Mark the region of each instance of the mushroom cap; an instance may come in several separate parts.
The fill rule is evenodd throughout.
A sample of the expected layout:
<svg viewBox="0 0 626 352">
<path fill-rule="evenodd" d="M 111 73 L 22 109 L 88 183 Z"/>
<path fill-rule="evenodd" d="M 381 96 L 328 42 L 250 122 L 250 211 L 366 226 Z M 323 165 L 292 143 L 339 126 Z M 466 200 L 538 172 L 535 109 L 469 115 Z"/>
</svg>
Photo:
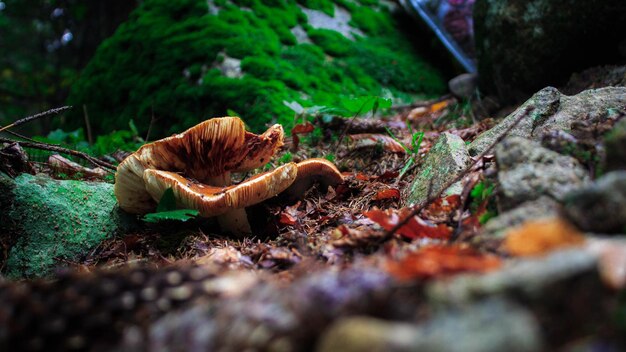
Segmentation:
<svg viewBox="0 0 626 352">
<path fill-rule="evenodd" d="M 159 201 L 167 188 L 172 188 L 178 207 L 198 210 L 201 216 L 208 217 L 224 214 L 234 209 L 241 209 L 261 202 L 277 195 L 289 187 L 296 178 L 298 169 L 295 163 L 288 163 L 274 170 L 256 175 L 237 185 L 225 187 L 219 187 L 203 184 L 173 172 L 151 169 L 145 169 L 143 177 L 147 191 L 154 201 Z"/>
<path fill-rule="evenodd" d="M 154 210 L 156 204 L 144 186 L 144 171 L 149 169 L 181 173 L 186 176 L 207 183 L 212 179 L 233 171 L 242 172 L 257 168 L 265 164 L 283 143 L 284 133 L 281 125 L 274 125 L 263 134 L 257 135 L 246 131 L 243 121 L 238 116 L 209 119 L 181 133 L 145 145 L 129 156 L 119 165 L 116 173 L 115 192 L 120 207 L 128 212 L 140 214 Z"/>
<path fill-rule="evenodd" d="M 315 183 L 319 183 L 325 191 L 328 186 L 335 186 L 343 182 L 344 180 L 342 175 L 333 163 L 323 158 L 313 158 L 301 162 L 297 164 L 297 176 L 295 180 L 288 189 L 285 190 L 284 194 L 289 198 L 299 198 Z"/>
</svg>

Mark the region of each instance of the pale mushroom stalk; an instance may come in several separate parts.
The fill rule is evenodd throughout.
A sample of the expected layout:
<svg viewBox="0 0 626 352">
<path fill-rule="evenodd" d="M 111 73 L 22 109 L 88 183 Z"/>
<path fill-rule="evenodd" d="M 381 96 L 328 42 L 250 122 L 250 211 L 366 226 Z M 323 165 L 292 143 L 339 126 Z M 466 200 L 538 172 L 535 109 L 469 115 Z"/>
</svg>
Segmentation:
<svg viewBox="0 0 626 352">
<path fill-rule="evenodd" d="M 236 234 L 248 234 L 252 233 L 247 214 L 245 208 L 231 210 L 221 215 L 217 216 L 217 220 L 220 227 L 222 229 L 230 231 Z M 207 183 L 213 185 L 223 187 L 227 187 L 232 184 L 231 173 L 229 172 L 224 172 L 223 174 L 213 177 L 207 178 Z"/>
</svg>

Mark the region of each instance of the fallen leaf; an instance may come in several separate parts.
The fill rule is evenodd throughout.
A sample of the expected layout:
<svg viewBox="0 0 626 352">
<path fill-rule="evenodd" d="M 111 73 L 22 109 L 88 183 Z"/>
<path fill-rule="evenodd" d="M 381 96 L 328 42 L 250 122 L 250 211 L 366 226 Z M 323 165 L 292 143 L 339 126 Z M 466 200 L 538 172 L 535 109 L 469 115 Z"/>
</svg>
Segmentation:
<svg viewBox="0 0 626 352">
<path fill-rule="evenodd" d="M 560 248 L 581 245 L 585 242 L 585 238 L 577 229 L 561 218 L 550 218 L 546 219 L 528 221 L 517 227 L 506 232 L 504 244 L 504 249 L 513 256 L 532 256 L 545 254 Z"/>
<path fill-rule="evenodd" d="M 449 195 L 451 196 L 443 197 L 439 198 L 432 202 L 426 209 L 427 214 L 429 219 L 437 219 L 442 220 L 448 218 L 452 212 L 456 211 L 460 207 L 461 203 L 461 199 L 460 195 Z"/>
<path fill-rule="evenodd" d="M 355 148 L 367 148 L 374 147 L 380 145 L 387 151 L 394 153 L 398 153 L 405 154 L 406 150 L 404 146 L 390 136 L 381 134 L 357 134 L 349 135 L 349 137 L 355 144 Z"/>
<path fill-rule="evenodd" d="M 401 280 L 430 279 L 444 277 L 464 272 L 485 272 L 499 268 L 502 260 L 494 255 L 480 253 L 470 248 L 461 245 L 443 246 L 438 245 L 421 248 L 420 250 L 411 253 L 399 261 L 388 261 L 386 267 L 387 271 L 395 277 Z"/>
<path fill-rule="evenodd" d="M 398 189 L 394 188 L 389 188 L 391 189 L 387 189 L 377 192 L 376 194 L 373 198 L 373 200 L 395 199 L 400 199 L 400 192 Z"/>
<path fill-rule="evenodd" d="M 292 226 L 296 224 L 297 223 L 297 219 L 291 215 L 283 211 L 280 214 L 279 222 L 284 225 Z"/>
<path fill-rule="evenodd" d="M 314 128 L 313 124 L 307 121 L 308 122 L 306 122 L 302 124 L 296 124 L 291 131 L 293 144 L 292 142 L 292 150 L 297 151 L 299 144 L 299 139 L 298 135 L 301 134 L 307 134 L 313 132 Z"/>
<path fill-rule="evenodd" d="M 409 239 L 424 238 L 447 239 L 452 235 L 452 229 L 444 224 L 434 225 L 424 220 L 417 216 L 413 216 L 408 222 L 397 230 L 398 234 Z M 385 211 L 375 208 L 363 213 L 366 217 L 375 222 L 388 231 L 395 227 L 403 219 L 411 213 L 411 208 L 405 208 L 398 210 L 390 209 Z"/>
</svg>

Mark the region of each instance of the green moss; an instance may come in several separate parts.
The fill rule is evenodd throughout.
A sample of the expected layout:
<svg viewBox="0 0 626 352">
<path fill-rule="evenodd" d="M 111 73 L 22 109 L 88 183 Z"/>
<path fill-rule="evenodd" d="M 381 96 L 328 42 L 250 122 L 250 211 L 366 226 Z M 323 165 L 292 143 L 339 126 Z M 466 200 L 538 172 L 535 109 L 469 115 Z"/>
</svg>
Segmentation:
<svg viewBox="0 0 626 352">
<path fill-rule="evenodd" d="M 14 196 L 11 207 L 7 209 L 11 218 L 17 223 L 16 233 L 18 241 L 10 250 L 6 268 L 8 277 L 30 277 L 47 275 L 56 265 L 61 265 L 66 261 L 75 261 L 85 255 L 102 241 L 120 231 L 120 224 L 129 224 L 127 215 L 121 213 L 117 207 L 111 184 L 79 181 L 56 181 L 46 177 L 23 174 L 15 179 L 13 191 Z"/>
<path fill-rule="evenodd" d="M 320 47 L 329 55 L 337 57 L 343 57 L 348 56 L 353 50 L 352 42 L 341 34 L 335 31 L 324 29 L 311 29 L 307 32 L 309 37 L 314 43 Z"/>
<path fill-rule="evenodd" d="M 394 20 L 388 11 L 377 12 L 356 3 L 344 4 L 353 14 L 353 23 L 370 36 L 351 41 L 335 31 L 310 28 L 300 6 L 321 10 L 329 14 L 344 1 L 316 0 L 239 0 L 231 2 L 213 1 L 219 9 L 218 15 L 211 15 L 205 0 L 182 0 L 173 4 L 166 0 L 145 0 L 113 36 L 103 43 L 72 89 L 68 103 L 77 106 L 87 105 L 95 134 L 126 128 L 132 118 L 143 136 L 154 118 L 158 123 L 152 125 L 152 138 L 179 131 L 209 117 L 225 115 L 229 109 L 239 112 L 253 130 L 260 131 L 269 123 L 291 124 L 293 112 L 284 105 L 284 101 L 297 101 L 304 106 L 338 104 L 345 96 L 380 95 L 384 91 L 405 98 L 442 93 L 445 88 L 441 76 L 419 58 L 404 34 L 396 30 Z M 241 59 L 243 77 L 224 77 L 219 68 L 227 57 Z M 298 44 L 290 29 L 299 24 L 306 29 L 314 44 Z M 75 109 L 63 128 L 77 128 L 82 126 L 83 117 L 80 109 Z"/>
</svg>

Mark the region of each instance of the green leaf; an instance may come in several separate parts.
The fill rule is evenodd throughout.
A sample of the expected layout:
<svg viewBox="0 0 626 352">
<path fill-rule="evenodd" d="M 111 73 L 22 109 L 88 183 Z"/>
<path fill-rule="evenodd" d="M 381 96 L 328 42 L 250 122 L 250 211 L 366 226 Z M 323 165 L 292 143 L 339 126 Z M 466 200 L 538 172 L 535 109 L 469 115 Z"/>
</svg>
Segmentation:
<svg viewBox="0 0 626 352">
<path fill-rule="evenodd" d="M 143 221 L 151 223 L 155 223 L 160 221 L 169 220 L 180 221 L 184 222 L 195 217 L 199 215 L 199 211 L 191 209 L 178 209 L 180 210 L 175 210 L 159 212 L 147 214 L 143 217 Z"/>
<path fill-rule="evenodd" d="M 172 188 L 167 188 L 169 189 L 166 189 L 161 198 L 157 207 L 156 212 L 158 213 L 171 211 L 176 210 L 176 200 Z"/>
</svg>

